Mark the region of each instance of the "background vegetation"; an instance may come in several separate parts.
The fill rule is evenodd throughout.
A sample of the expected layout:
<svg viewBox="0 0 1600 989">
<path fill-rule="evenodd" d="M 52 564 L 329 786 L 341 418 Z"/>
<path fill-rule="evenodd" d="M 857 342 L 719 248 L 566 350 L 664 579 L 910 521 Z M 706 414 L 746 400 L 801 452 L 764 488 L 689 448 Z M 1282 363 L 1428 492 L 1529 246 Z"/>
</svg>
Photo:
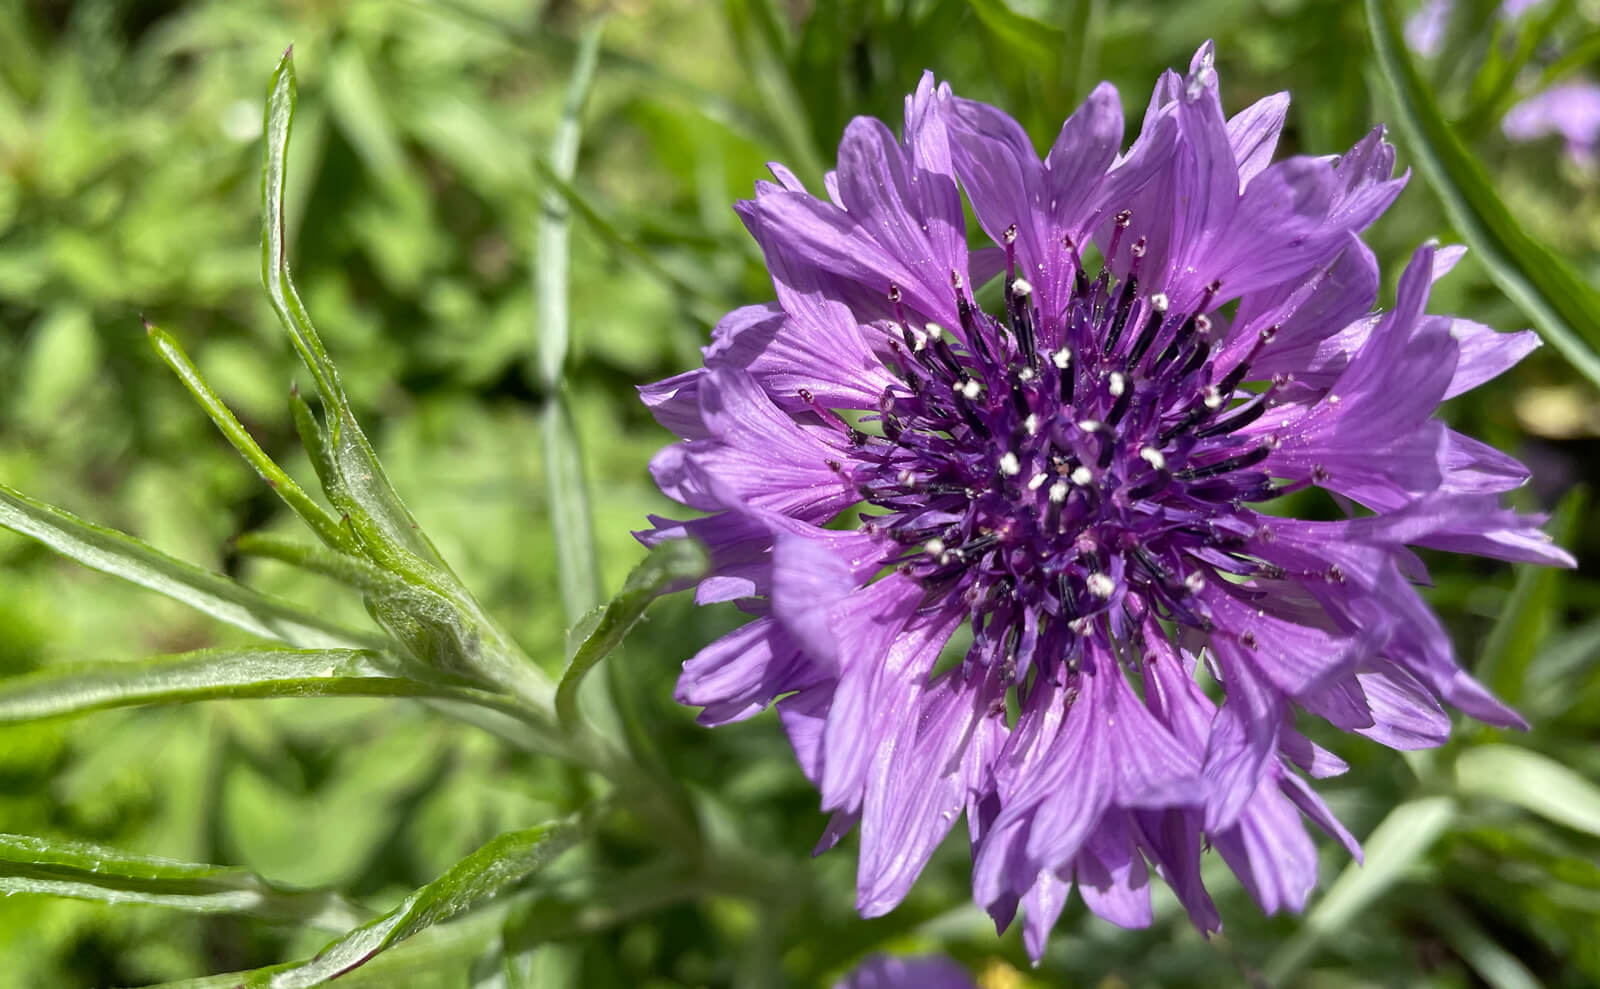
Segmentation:
<svg viewBox="0 0 1600 989">
<path fill-rule="evenodd" d="M 1340 0 L 1056 2 L 1049 0 L 761 0 L 621 2 L 298 0 L 24 0 L 0 5 L 0 481 L 339 620 L 363 621 L 360 596 L 280 563 L 237 552 L 238 536 L 294 528 L 272 491 L 241 463 L 147 343 L 141 316 L 172 332 L 265 450 L 303 481 L 313 477 L 286 405 L 298 368 L 260 289 L 259 212 L 263 93 L 279 53 L 293 40 L 302 92 L 289 161 L 287 227 L 300 288 L 396 488 L 464 582 L 532 656 L 558 677 L 572 611 L 589 590 L 562 582 L 551 500 L 544 436 L 554 378 L 540 371 L 534 285 L 541 216 L 570 214 L 570 349 L 564 393 L 577 431 L 603 589 L 612 594 L 643 554 L 628 532 L 667 507 L 644 468 L 667 437 L 637 403 L 632 386 L 689 368 L 721 312 L 772 296 L 760 259 L 729 209 L 778 158 L 815 183 L 851 115 L 890 119 L 923 68 L 1016 114 L 1042 144 L 1098 78 L 1115 81 L 1135 125 L 1156 75 L 1214 37 L 1229 109 L 1286 88 L 1295 96 L 1281 152 L 1337 153 L 1398 111 L 1362 6 Z M 1592 564 L 1558 574 L 1434 556 L 1431 596 L 1465 657 L 1535 724 L 1525 736 L 1463 724 L 1449 749 L 1403 758 L 1355 737 L 1323 739 L 1354 767 L 1320 787 L 1369 850 L 1364 871 L 1326 842 L 1323 886 L 1308 916 L 1263 918 L 1223 869 L 1214 881 L 1227 933 L 1206 943 L 1160 893 L 1152 929 L 1124 932 L 1069 906 L 1042 967 L 1029 970 L 1016 931 L 998 940 L 967 894 L 968 860 L 956 841 L 942 851 L 903 908 L 872 922 L 852 914 L 853 847 L 805 860 L 824 822 L 772 716 L 708 733 L 670 699 L 678 663 L 739 617 L 670 597 L 607 663 L 612 688 L 667 773 L 685 782 L 708 831 L 734 833 L 756 862 L 652 860 L 640 825 L 611 825 L 557 872 L 346 977 L 376 985 L 823 986 L 867 952 L 948 950 L 992 987 L 1214 985 L 1579 987 L 1600 984 L 1600 581 Z M 387 909 L 495 835 L 562 815 L 586 802 L 594 781 L 409 700 L 315 698 L 142 708 L 0 725 L 0 829 L 243 868 L 289 885 L 342 890 L 358 908 Z M 1540 279 L 1568 265 L 1582 287 L 1600 278 L 1600 169 L 1566 156 L 1558 138 L 1513 146 L 1499 134 L 1499 114 L 1532 86 L 1600 71 L 1600 5 L 1547 0 L 1509 21 L 1490 3 L 1456 3 L 1444 52 L 1418 68 L 1467 149 L 1464 167 L 1426 126 L 1396 133 L 1402 166 L 1431 166 L 1369 235 L 1389 282 L 1421 238 L 1510 245 L 1472 254 L 1437 290 L 1433 307 L 1513 330 L 1536 318 L 1502 294 L 1509 278 Z M 343 926 L 25 894 L 0 871 L 0 985 L 79 987 L 174 981 L 312 956 Z M 0 532 L 0 676 L 246 642 L 245 634 Z M 1582 491 L 1598 477 L 1595 385 L 1548 346 L 1503 378 L 1446 406 L 1446 418 L 1534 466 L 1523 507 L 1561 508 L 1552 531 L 1585 562 L 1600 538 Z M 581 39 L 604 19 L 571 182 L 562 181 L 558 138 Z M 1561 261 L 1531 253 L 1482 217 L 1496 205 Z M 1557 323 L 1595 344 L 1579 294 L 1561 292 Z"/>
</svg>

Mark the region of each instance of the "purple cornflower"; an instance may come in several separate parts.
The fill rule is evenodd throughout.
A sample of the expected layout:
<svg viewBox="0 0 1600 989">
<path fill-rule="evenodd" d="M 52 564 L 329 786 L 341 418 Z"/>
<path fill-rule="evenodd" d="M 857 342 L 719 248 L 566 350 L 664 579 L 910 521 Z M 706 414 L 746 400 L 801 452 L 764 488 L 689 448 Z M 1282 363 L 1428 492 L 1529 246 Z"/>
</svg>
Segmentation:
<svg viewBox="0 0 1600 989">
<path fill-rule="evenodd" d="M 1508 138 L 1517 141 L 1529 141 L 1557 133 L 1565 139 L 1568 156 L 1582 166 L 1592 166 L 1596 159 L 1595 151 L 1600 142 L 1600 84 L 1585 79 L 1558 84 L 1529 97 L 1511 108 L 1502 121 L 1502 130 Z"/>
<path fill-rule="evenodd" d="M 821 201 L 781 167 L 736 209 L 763 250 L 779 301 L 733 311 L 716 327 L 703 367 L 641 389 L 658 420 L 682 438 L 651 463 L 664 493 L 710 516 L 682 522 L 653 518 L 645 543 L 691 536 L 708 545 L 715 572 L 698 587 L 698 602 L 735 601 L 755 618 L 686 662 L 676 695 L 711 726 L 749 717 L 773 703 L 830 820 L 818 850 L 861 825 L 857 908 L 870 917 L 894 908 L 963 811 L 972 845 L 974 895 L 1003 928 L 1024 904 L 1026 947 L 1036 959 L 1072 887 L 1096 914 L 1127 927 L 1150 923 L 1149 867 L 1172 886 L 1202 931 L 1221 923 L 1199 876 L 1203 844 L 1216 848 L 1266 912 L 1302 907 L 1315 881 L 1315 856 L 1300 815 L 1359 850 L 1304 779 L 1342 772 L 1344 765 L 1293 728 L 1297 708 L 1397 749 L 1440 745 L 1450 729 L 1441 699 L 1492 725 L 1522 722 L 1455 664 L 1447 634 L 1414 588 L 1427 577 L 1413 545 L 1515 560 L 1570 564 L 1529 518 L 1499 507 L 1497 495 L 1527 479 L 1517 461 L 1432 419 L 1437 404 L 1502 372 L 1538 345 L 1535 336 L 1424 313 L 1430 286 L 1462 253 L 1425 244 L 1403 273 L 1394 309 L 1373 314 L 1379 271 L 1359 236 L 1402 189 L 1380 128 L 1339 158 L 1272 158 L 1289 99 L 1281 93 L 1225 118 L 1209 43 L 1183 76 L 1165 72 L 1128 151 L 1117 93 L 1103 83 L 1065 124 L 1043 162 L 1016 121 L 925 77 L 907 101 L 902 141 L 875 119 L 851 121 Z M 1270 515 L 1253 506 L 1307 487 L 1324 489 L 1349 517 L 1318 522 Z M 995 247 L 968 250 L 960 187 Z M 972 292 L 1001 274 L 994 313 L 979 307 Z M 1199 668 L 1222 688 L 1220 706 L 1196 679 Z M 857 508 L 859 528 L 837 526 Z"/>
<path fill-rule="evenodd" d="M 940 955 L 911 959 L 879 955 L 867 959 L 843 980 L 835 985 L 834 989 L 976 989 L 976 984 L 970 975 L 951 960 Z"/>
</svg>

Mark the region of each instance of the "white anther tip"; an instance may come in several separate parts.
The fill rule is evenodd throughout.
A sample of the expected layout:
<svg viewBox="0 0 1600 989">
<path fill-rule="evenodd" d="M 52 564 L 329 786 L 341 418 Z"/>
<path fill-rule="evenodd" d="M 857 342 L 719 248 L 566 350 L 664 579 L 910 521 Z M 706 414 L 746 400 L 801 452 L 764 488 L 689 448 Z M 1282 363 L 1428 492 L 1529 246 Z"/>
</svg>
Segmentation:
<svg viewBox="0 0 1600 989">
<path fill-rule="evenodd" d="M 1020 474 L 1021 470 L 1020 462 L 1016 454 L 1008 451 L 1001 458 L 999 463 L 1000 469 L 1006 476 L 1014 476 Z"/>
</svg>

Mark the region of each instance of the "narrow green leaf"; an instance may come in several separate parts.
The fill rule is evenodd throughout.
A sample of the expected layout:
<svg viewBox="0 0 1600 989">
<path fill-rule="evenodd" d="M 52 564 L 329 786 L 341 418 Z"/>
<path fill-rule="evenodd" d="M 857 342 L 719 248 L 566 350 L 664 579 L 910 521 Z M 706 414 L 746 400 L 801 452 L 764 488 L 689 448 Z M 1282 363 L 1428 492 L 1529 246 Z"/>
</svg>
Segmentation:
<svg viewBox="0 0 1600 989">
<path fill-rule="evenodd" d="M 548 396 L 542 415 L 550 522 L 556 546 L 556 566 L 565 613 L 569 624 L 576 622 L 602 599 L 602 583 L 593 540 L 592 521 L 589 507 L 580 446 L 564 394 Z"/>
<path fill-rule="evenodd" d="M 1453 226 L 1479 256 L 1491 278 L 1577 371 L 1600 386 L 1600 358 L 1592 348 L 1600 344 L 1600 296 L 1550 251 L 1527 234 L 1495 192 L 1493 182 L 1449 126 L 1407 54 L 1393 4 L 1382 0 L 1365 0 L 1368 24 L 1382 78 L 1396 111 L 1395 123 L 1404 145 L 1441 202 Z"/>
<path fill-rule="evenodd" d="M 218 619 L 264 637 L 303 647 L 384 647 L 384 638 L 372 633 L 349 630 L 285 602 L 262 595 L 223 576 L 178 560 L 120 532 L 94 525 L 0 484 L 0 525 L 36 540 L 57 552 L 84 565 L 156 591 Z"/>
<path fill-rule="evenodd" d="M 204 650 L 141 661 L 121 661 L 54 666 L 25 675 L 0 679 L 0 723 L 35 720 L 127 706 L 182 703 L 223 698 L 268 698 L 326 696 L 396 696 L 446 698 L 502 706 L 494 697 L 443 681 L 428 671 L 412 668 L 374 651 L 350 649 L 293 649 L 264 647 L 256 648 Z"/>
<path fill-rule="evenodd" d="M 598 603 L 602 592 L 582 464 L 581 447 L 563 393 L 569 331 L 568 279 L 571 214 L 561 194 L 546 187 L 536 237 L 538 246 L 535 279 L 535 305 L 538 321 L 539 379 L 547 394 L 543 418 L 547 487 L 561 593 L 569 624 Z M 581 114 L 593 81 L 604 21 L 598 22 L 584 32 L 565 98 L 562 115 L 548 153 L 552 175 L 569 183 L 575 171 L 581 136 Z"/>
<path fill-rule="evenodd" d="M 376 561 L 392 568 L 447 581 L 456 590 L 460 585 L 392 488 L 371 446 L 354 417 L 334 367 L 293 282 L 288 264 L 284 217 L 285 165 L 296 100 L 296 86 L 291 47 L 283 56 L 270 82 L 264 122 L 266 141 L 262 190 L 263 217 L 262 278 L 273 308 L 297 353 L 315 381 L 327 417 L 325 450 L 308 449 L 308 453 L 331 463 L 340 483 L 325 486 L 329 498 L 346 513 L 362 538 L 363 547 Z"/>
<path fill-rule="evenodd" d="M 1600 837 L 1600 788 L 1575 771 L 1542 754 L 1518 746 L 1487 744 L 1472 747 L 1461 753 L 1455 764 L 1457 789 L 1464 795 L 1488 797 L 1509 802 L 1555 823 Z"/>
<path fill-rule="evenodd" d="M 1075 0 L 1068 15 L 1066 35 L 1073 43 L 1061 45 L 1062 56 L 1066 61 L 1062 78 L 1074 81 L 1071 104 L 1076 105 L 1084 101 L 1097 83 L 1099 74 L 1098 64 L 1100 26 L 1103 13 L 1103 0 Z"/>
<path fill-rule="evenodd" d="M 349 531 L 307 495 L 291 477 L 265 453 L 205 380 L 176 340 L 158 327 L 146 321 L 145 326 L 149 339 L 160 356 L 177 375 L 229 442 L 291 509 L 328 545 L 350 549 L 355 547 Z"/>
<path fill-rule="evenodd" d="M 1458 132 L 1470 137 L 1493 125 L 1517 100 L 1516 87 L 1527 65 L 1549 37 L 1554 28 L 1572 12 L 1575 0 L 1558 0 L 1514 36 L 1514 49 L 1502 55 L 1502 45 L 1491 43 L 1486 64 L 1473 80 L 1471 88 L 1471 108 L 1458 122 Z M 1504 18 L 1496 18 L 1500 25 L 1504 25 Z"/>
<path fill-rule="evenodd" d="M 820 181 L 824 171 L 823 160 L 814 142 L 806 108 L 795 83 L 782 60 L 783 53 L 772 46 L 769 33 L 761 30 L 759 9 L 760 0 L 727 0 L 724 6 L 731 34 L 735 40 L 751 86 L 782 140 L 789 158 L 787 163 L 802 181 L 811 186 Z"/>
<path fill-rule="evenodd" d="M 1527 682 L 1530 696 L 1526 703 L 1531 711 L 1549 717 L 1564 714 L 1580 702 L 1585 687 L 1600 688 L 1600 679 L 1584 677 L 1600 655 L 1600 618 L 1595 618 L 1568 632 L 1541 652 L 1529 666 Z"/>
<path fill-rule="evenodd" d="M 266 534 L 254 533 L 240 536 L 235 544 L 240 553 L 272 559 L 331 578 L 365 593 L 381 596 L 418 598 L 427 594 L 430 604 L 438 599 L 432 593 L 408 584 L 400 577 L 376 567 L 362 559 L 326 550 L 322 548 Z"/>
<path fill-rule="evenodd" d="M 1518 564 L 1516 582 L 1484 644 L 1475 671 L 1479 678 L 1504 700 L 1513 704 L 1520 702 L 1527 687 L 1528 670 L 1546 638 L 1553 616 L 1559 610 L 1557 600 L 1566 575 L 1560 569 L 1532 564 Z M 1565 496 L 1550 521 L 1548 528 L 1557 544 L 1570 545 L 1577 524 L 1583 517 L 1588 492 L 1580 486 Z"/>
<path fill-rule="evenodd" d="M 265 117 L 266 145 L 263 175 L 263 279 L 276 314 L 317 385 L 326 422 L 319 427 L 305 403 L 291 399 L 296 422 L 330 500 L 346 517 L 360 548 L 379 566 L 434 592 L 449 605 L 436 614 L 420 615 L 402 608 L 375 608 L 380 621 L 420 658 L 442 657 L 452 671 L 474 670 L 536 705 L 548 702 L 549 683 L 472 597 L 427 538 L 388 480 L 370 443 L 354 417 L 335 370 L 295 288 L 288 265 L 284 229 L 285 161 L 297 95 L 291 49 L 285 53 L 271 81 Z"/>
<path fill-rule="evenodd" d="M 563 379 L 568 347 L 569 326 L 568 285 L 571 214 L 566 200 L 556 189 L 545 189 L 537 231 L 537 264 L 535 286 L 540 383 L 550 392 L 559 388 Z M 583 32 L 562 109 L 561 116 L 546 156 L 551 172 L 569 184 L 575 172 L 582 132 L 582 113 L 593 83 L 604 21 L 598 21 Z"/>
<path fill-rule="evenodd" d="M 1267 981 L 1273 985 L 1288 984 L 1292 975 L 1314 954 L 1324 940 L 1345 928 L 1357 914 L 1371 905 L 1378 897 L 1402 878 L 1427 852 L 1451 824 L 1458 810 L 1451 797 L 1433 796 L 1412 800 L 1393 809 L 1364 842 L 1364 864 L 1350 863 L 1316 905 L 1306 914 L 1299 931 L 1270 958 L 1264 969 Z"/>
<path fill-rule="evenodd" d="M 707 325 L 714 324 L 730 307 L 730 301 L 720 294 L 718 286 L 708 280 L 695 278 L 671 269 L 642 246 L 634 234 L 623 230 L 601 205 L 596 203 L 570 181 L 561 178 L 545 160 L 535 159 L 534 168 L 547 188 L 558 193 L 583 220 L 586 225 L 613 249 L 621 253 L 676 294 L 691 300 L 691 311 Z"/>
<path fill-rule="evenodd" d="M 1495 941 L 1454 900 L 1442 895 L 1428 896 L 1420 912 L 1483 981 L 1490 989 L 1541 989 L 1542 984 L 1512 952 Z"/>
<path fill-rule="evenodd" d="M 981 24 L 1009 51 L 1038 67 L 1056 65 L 1068 47 L 1065 32 L 1060 28 L 1017 13 L 1001 0 L 968 0 L 969 5 Z"/>
<path fill-rule="evenodd" d="M 312 375 L 325 402 L 331 406 L 342 403 L 343 395 L 322 343 L 308 319 L 296 319 L 290 314 L 294 308 L 304 311 L 289 279 L 284 209 L 286 182 L 286 161 L 295 108 L 296 90 L 292 44 L 284 53 L 270 80 L 263 127 L 266 143 L 262 185 L 263 219 L 262 278 L 272 304 L 293 345 Z"/>
<path fill-rule="evenodd" d="M 343 976 L 335 983 L 339 988 L 370 987 L 385 989 L 415 985 L 424 975 L 439 972 L 440 984 L 449 985 L 465 967 L 491 947 L 499 936 L 504 910 L 487 909 L 455 922 L 430 928 L 402 944 L 384 952 L 365 965 Z M 147 989 L 238 989 L 253 979 L 264 980 L 289 966 L 275 965 L 253 970 L 232 972 L 160 984 Z"/>
<path fill-rule="evenodd" d="M 243 914 L 278 923 L 300 924 L 339 931 L 362 921 L 368 915 L 333 892 L 279 886 L 245 870 L 139 855 L 95 844 L 22 835 L 0 834 L 0 893 L 42 894 L 105 902 L 158 905 L 196 912 Z"/>
<path fill-rule="evenodd" d="M 630 574 L 621 591 L 607 606 L 592 630 L 577 649 L 557 689 L 555 709 L 562 724 L 570 727 L 578 722 L 577 697 L 583 678 L 603 658 L 619 645 L 657 596 L 704 576 L 709 561 L 703 548 L 689 540 L 672 540 L 657 546 Z"/>
<path fill-rule="evenodd" d="M 392 911 L 333 942 L 311 960 L 272 972 L 254 973 L 242 983 L 250 989 L 299 989 L 318 985 L 359 967 L 387 948 L 427 928 L 442 923 L 482 903 L 539 870 L 570 848 L 583 834 L 583 826 L 575 820 L 501 835 L 459 862 L 438 879 L 416 890 Z"/>
</svg>

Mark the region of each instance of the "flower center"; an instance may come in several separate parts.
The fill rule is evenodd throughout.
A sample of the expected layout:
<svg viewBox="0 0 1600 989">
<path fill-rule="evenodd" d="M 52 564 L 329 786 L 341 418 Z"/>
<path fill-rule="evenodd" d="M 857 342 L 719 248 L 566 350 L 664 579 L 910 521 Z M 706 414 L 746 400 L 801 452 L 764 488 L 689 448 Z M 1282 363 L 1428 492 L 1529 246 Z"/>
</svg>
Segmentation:
<svg viewBox="0 0 1600 989">
<path fill-rule="evenodd" d="M 1211 360 L 1214 320 L 1205 313 L 1220 286 L 1214 283 L 1188 312 L 1179 312 L 1162 293 L 1141 293 L 1136 272 L 1144 240 L 1131 245 L 1136 268 L 1119 281 L 1104 269 L 1090 281 L 1078 262 L 1070 297 L 1042 314 L 1032 286 L 1017 274 L 1008 230 L 1003 315 L 999 319 L 975 308 L 958 273 L 951 274 L 961 328 L 910 325 L 893 286 L 889 368 L 902 383 L 886 389 L 879 403 L 880 437 L 851 431 L 863 455 L 852 476 L 866 502 L 883 513 L 865 515 L 867 529 L 889 535 L 902 549 L 887 558 L 940 599 L 959 594 L 970 610 L 978 648 L 991 650 L 1010 676 L 1021 677 L 1044 637 L 1060 641 L 1043 655 L 1072 656 L 1073 641 L 1126 610 L 1136 615 L 1153 607 L 1160 616 L 1204 629 L 1210 625 L 1194 599 L 1219 572 L 1263 576 L 1263 566 L 1243 551 L 1259 527 L 1241 506 L 1279 493 L 1258 466 L 1275 441 L 1236 433 L 1268 409 L 1273 388 L 1254 393 L 1241 389 L 1251 356 L 1220 373 Z M 1125 212 L 1117 217 L 1116 235 L 1128 226 Z"/>
</svg>

